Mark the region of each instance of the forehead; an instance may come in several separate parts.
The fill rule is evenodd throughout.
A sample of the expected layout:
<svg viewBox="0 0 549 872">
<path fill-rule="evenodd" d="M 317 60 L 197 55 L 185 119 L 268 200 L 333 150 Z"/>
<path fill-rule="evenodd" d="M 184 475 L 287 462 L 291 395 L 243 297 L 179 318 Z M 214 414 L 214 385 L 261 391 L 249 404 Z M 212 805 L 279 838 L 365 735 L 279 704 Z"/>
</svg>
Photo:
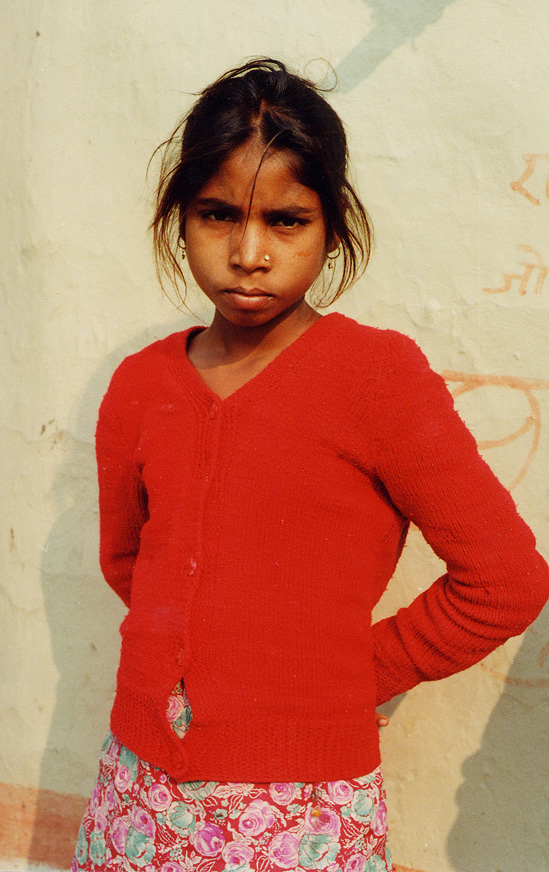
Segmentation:
<svg viewBox="0 0 549 872">
<path fill-rule="evenodd" d="M 299 182 L 295 173 L 296 156 L 290 151 L 269 149 L 266 153 L 264 144 L 254 140 L 245 143 L 234 150 L 200 191 L 199 197 L 213 197 L 237 204 L 249 203 L 253 192 L 253 202 L 255 206 L 275 200 L 278 206 L 301 205 L 310 208 L 321 208 L 320 199 L 317 193 Z"/>
</svg>

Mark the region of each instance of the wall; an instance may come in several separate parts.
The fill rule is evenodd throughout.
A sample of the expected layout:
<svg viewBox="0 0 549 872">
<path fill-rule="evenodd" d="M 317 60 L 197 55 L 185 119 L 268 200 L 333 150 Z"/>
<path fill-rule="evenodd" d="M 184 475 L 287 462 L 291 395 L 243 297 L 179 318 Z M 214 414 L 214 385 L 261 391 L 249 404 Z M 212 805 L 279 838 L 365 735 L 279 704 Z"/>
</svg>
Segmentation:
<svg viewBox="0 0 549 872">
<path fill-rule="evenodd" d="M 185 2 L 181 0 L 28 0 L 23 4 L 1 4 L 3 134 L 0 147 L 5 178 L 1 220 L 2 366 L 6 377 L 2 400 L 2 552 L 0 649 L 4 671 L 0 724 L 1 869 L 67 864 L 85 797 L 91 787 L 112 698 L 122 609 L 100 579 L 97 561 L 96 488 L 92 441 L 97 407 L 114 366 L 128 353 L 197 319 L 170 306 L 157 288 L 147 234 L 153 186 L 144 177 L 150 155 L 200 89 L 225 69 L 254 54 L 275 55 L 318 80 L 326 74 L 325 58 L 336 70 L 340 85 L 330 98 L 348 126 L 357 182 L 376 226 L 377 248 L 367 276 L 337 306 L 362 322 L 397 328 L 417 338 L 436 369 L 444 371 L 459 408 L 548 554 L 549 304 L 549 163 L 547 86 L 549 7 L 534 0 L 298 0 Z M 431 872 L 537 872 L 548 867 L 545 797 L 547 780 L 548 616 L 464 675 L 416 690 L 393 703 L 383 745 L 391 815 L 393 852 L 400 867 Z M 440 567 L 414 530 L 382 610 L 394 609 L 428 584 Z M 208 315 L 197 297 L 190 304 L 199 318 Z"/>
</svg>

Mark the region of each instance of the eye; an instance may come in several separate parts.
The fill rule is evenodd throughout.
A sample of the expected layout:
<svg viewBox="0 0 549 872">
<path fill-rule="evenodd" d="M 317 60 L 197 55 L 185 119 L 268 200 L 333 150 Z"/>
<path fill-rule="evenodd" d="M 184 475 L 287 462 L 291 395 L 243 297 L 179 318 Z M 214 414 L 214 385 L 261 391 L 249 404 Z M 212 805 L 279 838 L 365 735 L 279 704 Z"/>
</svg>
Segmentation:
<svg viewBox="0 0 549 872">
<path fill-rule="evenodd" d="M 307 224 L 306 220 L 298 218 L 293 215 L 278 215 L 272 219 L 272 225 L 289 229 L 293 229 Z"/>
<path fill-rule="evenodd" d="M 203 219 L 221 223 L 224 222 L 235 222 L 235 215 L 228 210 L 220 209 L 216 209 L 212 210 L 206 210 L 200 213 Z"/>
</svg>

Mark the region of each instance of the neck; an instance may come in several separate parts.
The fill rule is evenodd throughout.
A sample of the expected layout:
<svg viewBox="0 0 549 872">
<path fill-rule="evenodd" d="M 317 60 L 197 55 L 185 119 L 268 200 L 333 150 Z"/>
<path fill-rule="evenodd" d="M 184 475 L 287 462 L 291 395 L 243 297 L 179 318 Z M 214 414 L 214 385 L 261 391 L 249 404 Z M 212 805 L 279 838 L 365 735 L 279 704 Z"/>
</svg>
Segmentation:
<svg viewBox="0 0 549 872">
<path fill-rule="evenodd" d="M 300 301 L 294 306 L 264 324 L 255 326 L 235 325 L 227 320 L 216 310 L 213 320 L 209 328 L 200 335 L 204 348 L 208 348 L 209 352 L 219 360 L 236 361 L 251 357 L 259 357 L 276 354 L 290 344 L 321 316 L 304 301 Z"/>
</svg>

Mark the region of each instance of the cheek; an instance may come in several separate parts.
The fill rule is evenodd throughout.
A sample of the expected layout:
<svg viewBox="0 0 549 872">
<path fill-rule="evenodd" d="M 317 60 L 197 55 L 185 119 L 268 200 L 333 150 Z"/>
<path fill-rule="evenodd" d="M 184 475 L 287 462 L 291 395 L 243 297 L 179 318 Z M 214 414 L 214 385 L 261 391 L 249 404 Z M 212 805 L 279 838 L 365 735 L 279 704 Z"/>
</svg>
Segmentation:
<svg viewBox="0 0 549 872">
<path fill-rule="evenodd" d="M 213 271 L 211 268 L 211 264 L 204 263 L 200 258 L 196 259 L 188 258 L 188 265 L 191 273 L 197 285 L 204 293 L 209 294 L 210 290 L 214 284 L 214 278 Z"/>
<path fill-rule="evenodd" d="M 216 244 L 212 244 L 212 240 L 204 237 L 204 234 L 194 232 L 192 227 L 188 227 L 186 237 L 186 245 L 187 263 L 194 277 L 198 281 L 211 274 L 215 271 L 219 255 Z"/>
<path fill-rule="evenodd" d="M 209 277 L 211 273 L 211 259 L 204 256 L 205 252 L 203 248 L 191 245 L 187 247 L 187 265 L 197 284 L 203 289 L 208 283 Z"/>
<path fill-rule="evenodd" d="M 310 231 L 302 236 L 298 243 L 294 247 L 293 254 L 300 260 L 308 260 L 312 265 L 318 263 L 323 263 L 327 252 L 326 237 L 324 227 L 325 226 L 321 225 L 310 229 Z"/>
<path fill-rule="evenodd" d="M 302 268 L 318 273 L 322 268 L 326 255 L 326 248 L 324 239 L 323 237 L 317 240 L 313 240 L 308 244 L 304 246 L 296 252 L 296 262 L 301 264 Z"/>
</svg>

